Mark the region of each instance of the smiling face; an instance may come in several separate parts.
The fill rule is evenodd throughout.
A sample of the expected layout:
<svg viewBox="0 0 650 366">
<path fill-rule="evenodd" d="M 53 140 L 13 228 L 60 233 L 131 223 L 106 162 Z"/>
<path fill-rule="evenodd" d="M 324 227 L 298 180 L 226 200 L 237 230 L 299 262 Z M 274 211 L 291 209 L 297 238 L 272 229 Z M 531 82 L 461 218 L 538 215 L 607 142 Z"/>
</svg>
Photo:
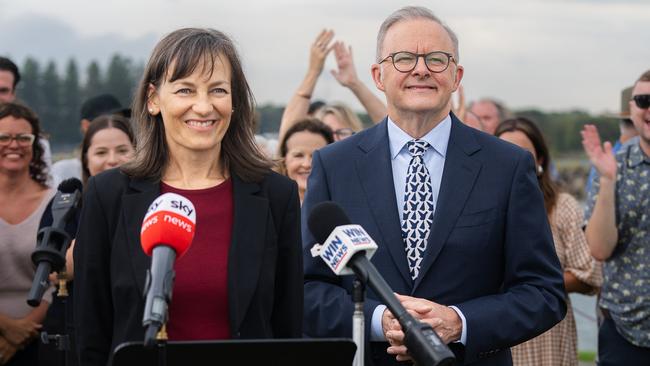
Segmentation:
<svg viewBox="0 0 650 366">
<path fill-rule="evenodd" d="M 311 172 L 311 164 L 314 151 L 327 145 L 327 142 L 322 135 L 308 131 L 301 131 L 293 134 L 286 140 L 287 152 L 285 159 L 285 165 L 288 177 L 296 181 L 298 185 L 300 197 L 304 197 L 304 193 L 307 188 L 307 181 L 308 177 Z"/>
<path fill-rule="evenodd" d="M 87 152 L 87 159 L 88 169 L 91 176 L 98 174 L 105 170 L 119 166 L 127 162 L 133 157 L 134 149 L 129 139 L 128 135 L 118 128 L 105 128 L 95 133 L 92 139 Z"/>
<path fill-rule="evenodd" d="M 428 70 L 423 59 L 419 57 L 415 68 L 410 72 L 404 73 L 395 69 L 390 58 L 380 64 L 374 64 L 371 69 L 374 81 L 378 89 L 384 92 L 387 100 L 389 117 L 399 120 L 400 116 L 411 113 L 426 114 L 439 121 L 445 118 L 450 113 L 450 106 L 449 102 L 451 95 L 457 88 L 462 78 L 463 68 L 450 61 L 449 67 L 445 71 L 438 73 L 434 73 Z M 453 42 L 445 29 L 439 24 L 431 20 L 422 18 L 416 18 L 397 22 L 388 29 L 382 47 L 382 60 L 394 52 L 407 51 L 418 54 L 424 54 L 436 51 L 443 51 L 454 55 Z"/>
<path fill-rule="evenodd" d="M 633 100 L 630 103 L 630 117 L 635 127 L 639 134 L 641 142 L 641 145 L 646 155 L 650 155 L 650 108 L 643 109 L 638 107 Z M 632 97 L 636 95 L 650 94 L 650 81 L 640 81 L 635 84 L 632 93 Z"/>
<path fill-rule="evenodd" d="M 218 158 L 220 152 L 221 142 L 228 129 L 233 111 L 231 88 L 231 67 L 226 57 L 215 57 L 214 64 L 205 60 L 199 63 L 192 74 L 173 81 L 165 79 L 157 89 L 150 85 L 150 97 L 148 105 L 151 114 L 161 114 L 165 129 L 165 134 L 170 156 L 182 154 L 213 151 Z"/>
<path fill-rule="evenodd" d="M 33 145 L 25 146 L 19 145 L 15 138 L 8 145 L 0 146 L 0 172 L 9 172 L 13 173 L 22 172 L 28 172 L 30 163 L 33 157 Z M 20 118 L 16 118 L 12 116 L 8 116 L 0 119 L 0 134 L 7 134 L 13 136 L 23 134 L 33 134 L 33 130 L 31 125 L 27 120 Z"/>
</svg>

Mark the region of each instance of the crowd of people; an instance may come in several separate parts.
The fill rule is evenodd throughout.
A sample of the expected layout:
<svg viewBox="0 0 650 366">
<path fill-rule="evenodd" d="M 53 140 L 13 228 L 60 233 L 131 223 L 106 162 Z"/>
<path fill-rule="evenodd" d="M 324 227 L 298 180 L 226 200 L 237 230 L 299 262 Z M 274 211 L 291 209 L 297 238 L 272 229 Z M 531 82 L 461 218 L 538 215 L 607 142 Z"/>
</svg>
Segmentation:
<svg viewBox="0 0 650 366">
<path fill-rule="evenodd" d="M 464 70 L 459 58 L 459 41 L 453 30 L 425 7 L 404 7 L 389 15 L 378 29 L 376 62 L 370 66 L 374 86 L 386 96 L 384 102 L 358 77 L 351 47 L 336 39 L 333 30 L 324 29 L 311 44 L 306 75 L 285 106 L 276 143 L 255 135 L 255 104 L 239 55 L 230 37 L 215 29 L 183 28 L 164 36 L 153 50 L 129 109 L 107 93 L 85 100 L 80 111 L 81 145 L 73 158 L 52 162 L 49 144 L 34 112 L 16 99 L 20 72 L 11 59 L 0 58 L 0 279 L 0 365 L 105 365 L 114 349 L 123 342 L 143 340 L 144 285 L 151 260 L 140 247 L 140 227 L 150 203 L 163 193 L 179 193 L 196 207 L 196 230 L 191 248 L 173 265 L 176 274 L 167 330 L 170 340 L 190 340 L 351 337 L 352 331 L 352 277 L 336 277 L 310 250 L 317 241 L 306 224 L 312 208 L 328 200 L 340 205 L 353 223 L 362 225 L 379 245 L 372 261 L 405 308 L 420 321 L 430 325 L 453 352 L 459 364 L 492 365 L 578 365 L 577 332 L 569 292 L 598 296 L 598 365 L 639 365 L 650 362 L 650 175 L 650 69 L 622 92 L 619 142 L 602 142 L 593 124 L 582 129 L 583 148 L 593 167 L 588 180 L 586 209 L 558 185 L 548 142 L 534 121 L 513 115 L 496 97 L 466 103 L 461 84 Z M 79 178 L 83 185 L 82 205 L 65 229 L 73 240 L 65 255 L 66 267 L 50 276 L 51 287 L 37 308 L 25 302 L 35 274 L 31 256 L 39 229 L 52 225 L 52 201 L 59 183 L 69 178 Z M 405 332 L 380 297 L 369 290 L 364 305 L 367 365 L 394 365 L 414 359 L 404 340 Z M 374 124 L 366 129 L 354 111 L 342 102 L 311 100 L 328 55 L 336 59 L 335 79 L 354 94 Z M 69 343 L 57 349 L 39 340 L 39 332 L 68 335 Z"/>
</svg>

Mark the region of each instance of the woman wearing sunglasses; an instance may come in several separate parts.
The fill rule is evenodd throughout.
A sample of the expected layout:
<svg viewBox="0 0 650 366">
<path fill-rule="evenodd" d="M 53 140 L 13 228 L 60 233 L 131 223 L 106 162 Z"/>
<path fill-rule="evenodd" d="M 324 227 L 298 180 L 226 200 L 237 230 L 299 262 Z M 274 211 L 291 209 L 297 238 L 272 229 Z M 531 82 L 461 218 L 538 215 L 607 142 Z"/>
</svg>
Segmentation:
<svg viewBox="0 0 650 366">
<path fill-rule="evenodd" d="M 43 159 L 43 149 L 36 139 L 40 132 L 39 119 L 29 108 L 13 103 L 0 104 L 0 347 L 0 365 L 35 365 L 37 356 L 37 336 L 49 304 L 44 301 L 37 308 L 32 308 L 27 305 L 26 300 L 34 275 L 34 267 L 30 258 L 33 251 L 40 218 L 48 202 L 55 192 L 46 185 L 47 178 L 46 165 Z"/>
</svg>

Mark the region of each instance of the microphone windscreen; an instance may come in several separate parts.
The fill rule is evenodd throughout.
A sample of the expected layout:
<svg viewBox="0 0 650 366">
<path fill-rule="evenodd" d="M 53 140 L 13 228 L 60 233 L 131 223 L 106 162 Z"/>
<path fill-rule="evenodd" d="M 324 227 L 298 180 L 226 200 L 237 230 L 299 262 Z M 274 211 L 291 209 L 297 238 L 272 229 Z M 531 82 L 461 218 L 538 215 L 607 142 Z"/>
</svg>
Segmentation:
<svg viewBox="0 0 650 366">
<path fill-rule="evenodd" d="M 180 195 L 173 193 L 165 193 L 156 199 L 151 205 L 143 221 L 141 232 L 141 246 L 146 254 L 152 255 L 153 248 L 159 245 L 164 245 L 169 246 L 175 250 L 177 257 L 182 256 L 188 249 L 193 239 L 195 232 L 196 213 L 193 204 L 186 198 Z"/>
<path fill-rule="evenodd" d="M 72 193 L 76 190 L 82 191 L 83 189 L 83 185 L 81 181 L 79 179 L 75 178 L 68 178 L 70 179 L 63 180 L 58 186 L 57 190 L 63 193 Z"/>
<path fill-rule="evenodd" d="M 308 227 L 312 234 L 316 239 L 318 243 L 324 243 L 332 231 L 338 226 L 351 224 L 350 220 L 342 208 L 337 203 L 330 201 L 323 201 L 325 202 L 318 203 L 311 211 L 308 218 Z"/>
</svg>

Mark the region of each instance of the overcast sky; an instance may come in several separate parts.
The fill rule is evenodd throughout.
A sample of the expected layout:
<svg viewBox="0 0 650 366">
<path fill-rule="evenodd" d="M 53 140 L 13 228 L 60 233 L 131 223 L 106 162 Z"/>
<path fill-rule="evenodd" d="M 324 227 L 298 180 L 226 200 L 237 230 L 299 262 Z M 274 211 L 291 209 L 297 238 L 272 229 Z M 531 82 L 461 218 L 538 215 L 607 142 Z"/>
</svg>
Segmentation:
<svg viewBox="0 0 650 366">
<path fill-rule="evenodd" d="M 335 29 L 336 37 L 352 45 L 358 74 L 374 90 L 369 71 L 374 55 L 376 33 L 384 18 L 399 7 L 406 5 L 426 5 L 456 31 L 459 37 L 461 62 L 465 67 L 464 85 L 469 99 L 490 96 L 500 99 L 513 108 L 535 107 L 548 111 L 580 109 L 596 113 L 618 110 L 621 90 L 650 67 L 650 0 L 470 0 L 411 2 L 380 0 L 245 0 L 223 1 L 191 0 L 106 0 L 101 7 L 99 1 L 65 0 L 0 0 L 0 54 L 12 56 L 20 65 L 28 54 L 40 60 L 56 59 L 61 66 L 70 57 L 76 58 L 84 68 L 90 59 L 106 62 L 116 51 L 143 63 L 161 36 L 180 27 L 191 26 L 211 27 L 224 31 L 235 39 L 244 60 L 245 70 L 259 104 L 270 103 L 285 104 L 303 77 L 308 62 L 308 48 L 319 31 L 325 27 Z M 343 101 L 359 108 L 352 94 L 338 85 L 328 71 L 336 65 L 331 57 L 317 86 L 315 97 L 331 101 Z"/>
</svg>

